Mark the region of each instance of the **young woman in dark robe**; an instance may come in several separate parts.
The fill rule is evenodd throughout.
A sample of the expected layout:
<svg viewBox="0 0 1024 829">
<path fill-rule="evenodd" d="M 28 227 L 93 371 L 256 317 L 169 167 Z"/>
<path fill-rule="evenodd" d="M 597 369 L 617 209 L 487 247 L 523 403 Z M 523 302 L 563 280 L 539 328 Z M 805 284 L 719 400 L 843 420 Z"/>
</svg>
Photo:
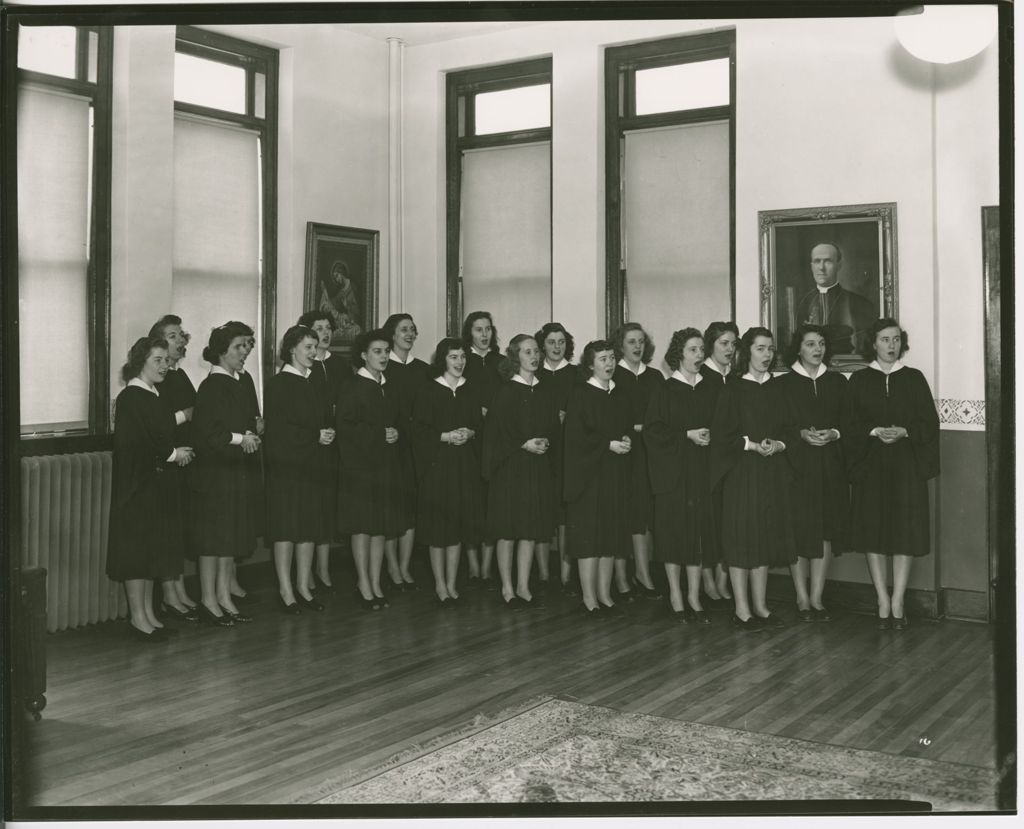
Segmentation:
<svg viewBox="0 0 1024 829">
<path fill-rule="evenodd" d="M 417 394 L 430 379 L 430 366 L 411 355 L 418 333 L 413 317 L 405 312 L 389 315 L 382 328 L 391 335 L 392 346 L 385 374 L 397 398 L 403 431 L 410 432 L 413 408 Z M 399 590 L 414 590 L 418 589 L 410 571 L 410 565 L 415 542 L 415 530 L 417 501 L 416 476 L 411 440 L 401 441 L 404 491 L 403 501 L 406 505 L 405 530 L 398 538 L 385 541 L 385 554 L 392 585 Z"/>
<path fill-rule="evenodd" d="M 497 555 L 503 601 L 511 609 L 522 609 L 533 601 L 529 579 L 536 542 L 548 541 L 554 533 L 557 511 L 550 451 L 560 432 L 557 402 L 547 386 L 535 377 L 541 361 L 539 345 L 531 335 L 517 334 L 510 343 L 501 370 L 506 379 L 495 394 L 487 416 L 484 439 L 483 470 L 489 483 L 487 516 L 488 536 L 497 539 Z M 513 588 L 512 573 L 513 547 L 516 554 L 516 583 Z"/>
<path fill-rule="evenodd" d="M 355 352 L 360 368 L 338 403 L 336 432 L 340 455 L 339 530 L 351 536 L 351 547 L 358 580 L 358 590 L 364 609 L 375 610 L 389 606 L 380 585 L 385 539 L 398 537 L 405 529 L 406 514 L 400 440 L 410 437 L 401 434 L 399 406 L 385 376 L 390 349 L 390 336 L 380 328 L 359 335 Z"/>
<path fill-rule="evenodd" d="M 642 434 L 644 418 L 652 393 L 666 380 L 660 370 L 649 365 L 654 353 L 654 343 L 639 323 L 627 322 L 614 333 L 612 340 L 619 360 L 613 380 L 630 395 L 633 415 L 633 448 L 630 453 L 631 476 L 628 500 L 619 506 L 628 511 L 632 540 L 636 590 L 649 598 L 661 598 L 651 577 L 649 566 L 652 542 L 653 514 L 653 499 L 649 478 L 647 453 Z M 626 556 L 616 559 L 615 576 L 617 590 L 623 598 L 631 599 L 636 595 L 630 588 Z"/>
<path fill-rule="evenodd" d="M 163 382 L 168 366 L 167 341 L 159 338 L 145 337 L 134 343 L 122 372 L 122 379 L 127 385 L 115 401 L 112 483 L 106 573 L 111 580 L 124 582 L 129 608 L 131 634 L 144 641 L 166 641 L 166 630 L 153 611 L 152 594 L 154 580 L 163 580 L 180 572 L 183 553 L 183 508 L 178 480 L 167 471 L 173 466 L 186 466 L 195 457 L 191 447 L 176 444 L 175 419 L 172 412 L 159 398 L 158 386 Z"/>
<path fill-rule="evenodd" d="M 571 363 L 574 353 L 574 339 L 560 322 L 548 322 L 536 333 L 535 338 L 542 348 L 543 360 L 537 375 L 544 383 L 550 383 L 554 391 L 564 432 L 565 413 L 571 392 L 581 383 L 582 379 L 579 369 Z M 572 572 L 572 560 L 566 554 L 566 506 L 563 494 L 563 459 L 560 452 L 565 443 L 560 439 L 553 447 L 555 453 L 552 458 L 555 474 L 555 495 L 558 500 L 558 525 L 555 539 L 560 559 L 560 584 L 565 595 L 576 596 L 578 592 Z M 548 564 L 550 544 L 538 544 L 537 552 L 538 572 L 541 583 L 546 586 L 549 578 Z"/>
<path fill-rule="evenodd" d="M 708 384 L 705 389 L 713 395 L 712 411 L 722 389 L 729 380 L 735 377 L 733 371 L 739 331 L 735 323 L 730 321 L 716 321 L 709 324 L 704 333 L 705 360 L 700 370 L 701 375 Z M 722 609 L 732 606 L 732 595 L 729 585 L 729 577 L 721 559 L 722 499 L 721 485 L 711 488 L 713 532 L 704 549 L 702 572 L 703 586 L 710 607 Z"/>
<path fill-rule="evenodd" d="M 248 335 L 230 323 L 212 330 L 202 357 L 213 367 L 198 389 L 192 425 L 196 454 L 189 481 L 202 593 L 200 616 L 210 623 L 222 626 L 251 621 L 251 617 L 238 611 L 231 588 L 235 559 L 249 556 L 256 545 L 258 521 L 257 514 L 263 512 L 262 483 L 253 479 L 261 474 L 261 465 L 250 458 L 260 452 L 262 440 L 257 434 L 249 388 L 244 386 L 239 374 L 249 350 Z"/>
<path fill-rule="evenodd" d="M 577 561 L 585 611 L 589 614 L 602 610 L 618 610 L 611 593 L 615 557 L 631 547 L 629 516 L 620 506 L 625 502 L 631 478 L 629 456 L 634 443 L 631 401 L 625 391 L 612 380 L 617 359 L 611 341 L 597 340 L 586 344 L 579 367 L 589 375 L 587 380 L 573 388 L 566 408 L 565 437 L 565 495 L 567 502 L 567 533 L 570 553 Z"/>
<path fill-rule="evenodd" d="M 160 399 L 175 417 L 175 444 L 181 446 L 192 446 L 191 425 L 196 393 L 189 375 L 177 365 L 186 355 L 187 347 L 190 337 L 182 328 L 180 316 L 167 314 L 154 324 L 149 333 L 150 338 L 166 340 L 168 353 L 168 370 L 160 387 Z M 154 595 L 154 602 L 162 603 L 163 611 L 172 617 L 185 621 L 199 621 L 197 604 L 189 597 L 185 588 L 183 566 L 182 571 L 175 578 L 162 581 L 160 597 Z M 178 465 L 167 465 L 164 470 L 175 479 L 180 505 L 186 504 L 188 497 L 185 471 Z M 191 528 L 185 520 L 183 507 L 179 514 L 183 524 L 184 549 L 186 556 L 191 555 L 192 547 L 190 543 Z"/>
<path fill-rule="evenodd" d="M 850 547 L 865 553 L 878 601 L 878 627 L 902 630 L 910 624 L 903 603 L 913 560 L 930 552 L 928 481 L 939 474 L 939 424 L 931 390 L 921 371 L 905 365 L 901 358 L 909 348 L 907 335 L 893 318 L 882 318 L 870 328 L 864 358 L 872 360 L 869 367 L 853 374 L 848 385 L 847 407 L 842 427 L 848 474 L 852 484 L 852 499 Z M 892 593 L 887 586 L 887 558 L 892 557 Z"/>
<path fill-rule="evenodd" d="M 789 414 L 781 384 L 772 378 L 771 367 L 775 359 L 775 346 L 770 330 L 756 326 L 746 331 L 740 341 L 735 380 L 725 385 L 718 400 L 712 426 L 712 483 L 723 477 L 723 512 L 722 555 L 729 572 L 735 601 L 734 626 L 751 631 L 784 625 L 782 619 L 768 609 L 766 598 L 768 567 L 791 565 L 796 559 L 792 516 L 793 472 L 787 449 L 797 438 L 790 425 Z"/>
<path fill-rule="evenodd" d="M 797 598 L 797 618 L 803 622 L 828 622 L 833 618 L 821 601 L 830 558 L 845 551 L 850 504 L 839 422 L 846 407 L 846 380 L 844 374 L 828 371 L 830 356 L 825 327 L 803 323 L 793 334 L 785 359 L 791 370 L 777 379 L 782 387 L 798 437 L 789 448 L 791 461 L 796 472 L 796 495 L 793 514 L 797 561 L 790 567 Z"/>
<path fill-rule="evenodd" d="M 316 405 L 320 411 L 322 428 L 334 430 L 335 411 L 338 398 L 353 376 L 351 365 L 344 356 L 329 351 L 334 332 L 334 319 L 328 311 L 312 309 L 301 316 L 296 324 L 312 329 L 318 338 L 316 353 L 309 377 Z M 329 565 L 331 544 L 339 540 L 336 525 L 336 517 L 338 494 L 338 457 L 336 444 L 318 445 L 315 476 L 317 493 L 321 502 L 320 525 L 315 537 L 315 557 L 312 589 L 333 592 L 333 585 Z"/>
<path fill-rule="evenodd" d="M 268 539 L 272 542 L 273 557 L 283 611 L 297 616 L 303 608 L 316 611 L 323 610 L 323 604 L 313 597 L 311 580 L 315 541 L 322 525 L 320 515 L 323 505 L 317 490 L 317 474 L 321 446 L 332 446 L 335 436 L 334 428 L 323 427 L 323 414 L 309 379 L 315 359 L 318 335 L 308 327 L 294 326 L 285 333 L 280 346 L 279 358 L 283 365 L 280 371 L 267 382 L 266 392 L 264 448 L 266 473 Z M 293 555 L 295 560 L 296 578 L 293 586 L 291 574 Z"/>
<path fill-rule="evenodd" d="M 664 358 L 673 373 L 666 382 L 654 391 L 645 418 L 643 435 L 647 447 L 654 502 L 654 521 L 655 559 L 663 563 L 669 587 L 670 604 L 675 618 L 682 622 L 711 623 L 700 601 L 702 569 L 710 569 L 705 554 L 712 549 L 717 553 L 712 512 L 710 464 L 711 427 L 718 389 L 699 372 L 704 359 L 704 337 L 696 328 L 675 331 Z M 684 602 L 680 584 L 682 567 L 686 576 L 686 598 Z"/>
<path fill-rule="evenodd" d="M 465 349 L 460 338 L 444 338 L 438 344 L 430 367 L 435 376 L 425 384 L 416 397 L 413 410 L 413 443 L 418 484 L 417 533 L 421 543 L 428 545 L 437 599 L 442 607 L 448 607 L 459 598 L 457 579 L 460 554 L 463 545 L 479 543 L 484 533 L 484 503 L 481 483 L 479 433 L 482 423 L 482 414 L 477 389 L 463 377 L 466 360 Z"/>
<path fill-rule="evenodd" d="M 502 361 L 497 331 L 490 313 L 485 311 L 474 311 L 467 315 L 462 327 L 461 338 L 465 346 L 467 360 L 464 377 L 477 388 L 486 425 L 487 410 L 496 391 L 502 381 L 498 368 Z M 494 549 L 494 540 L 486 537 L 481 541 L 479 555 L 475 544 L 466 548 L 470 584 L 482 583 L 489 588 L 493 586 L 491 579 L 491 565 Z M 485 481 L 483 496 L 485 504 L 487 500 L 487 485 Z"/>
</svg>

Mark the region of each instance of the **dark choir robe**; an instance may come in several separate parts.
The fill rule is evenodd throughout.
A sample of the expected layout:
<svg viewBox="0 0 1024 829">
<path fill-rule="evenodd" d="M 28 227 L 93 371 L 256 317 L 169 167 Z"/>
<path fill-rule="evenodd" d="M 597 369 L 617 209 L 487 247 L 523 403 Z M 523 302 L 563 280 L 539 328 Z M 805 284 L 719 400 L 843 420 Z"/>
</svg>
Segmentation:
<svg viewBox="0 0 1024 829">
<path fill-rule="evenodd" d="M 488 494 L 487 529 L 489 537 L 496 539 L 520 539 L 546 542 L 554 535 L 559 500 L 555 493 L 552 459 L 553 444 L 559 439 L 560 427 L 556 402 L 545 384 L 535 378 L 532 387 L 514 378 L 499 385 L 487 415 L 483 451 L 484 478 L 489 482 Z M 548 452 L 539 456 L 521 447 L 529 439 L 543 437 L 550 441 Z"/>
<path fill-rule="evenodd" d="M 411 438 L 413 408 L 417 397 L 423 386 L 431 380 L 429 365 L 417 358 L 410 357 L 407 363 L 400 362 L 392 351 L 385 372 L 390 388 L 395 394 L 400 416 L 399 430 Z M 417 482 L 412 439 L 401 441 L 402 448 L 401 457 L 403 469 L 401 479 L 405 489 L 403 498 L 411 507 L 409 514 L 410 527 L 415 526 L 417 497 Z"/>
<path fill-rule="evenodd" d="M 725 384 L 717 403 L 711 429 L 712 449 L 712 485 L 721 478 L 723 490 L 722 559 L 724 565 L 748 569 L 764 566 L 783 566 L 795 562 L 795 538 L 793 530 L 793 469 L 789 453 L 795 439 L 799 439 L 791 429 L 781 384 L 774 378 L 760 384 L 744 376 Z M 757 444 L 766 438 L 783 441 L 787 449 L 765 458 L 755 451 L 744 449 L 744 437 Z"/>
<path fill-rule="evenodd" d="M 631 464 L 631 475 L 630 497 L 628 501 L 628 511 L 631 534 L 641 535 L 653 528 L 653 497 L 649 478 L 647 452 L 642 433 L 631 430 L 632 448 L 628 456 Z M 631 414 L 633 424 L 643 424 L 646 413 L 653 391 L 666 381 L 660 369 L 647 365 L 637 376 L 620 361 L 615 370 L 613 379 L 629 396 L 631 403 Z"/>
<path fill-rule="evenodd" d="M 633 448 L 640 440 L 633 431 L 631 401 L 624 390 L 613 381 L 611 389 L 606 390 L 589 382 L 577 385 L 573 390 L 566 411 L 564 460 L 565 499 L 567 503 L 566 539 L 569 555 L 574 558 L 607 557 L 625 558 L 632 553 L 632 545 L 628 514 L 622 507 L 627 503 L 631 469 L 630 454 L 621 455 L 611 451 L 610 442 L 629 435 Z"/>
<path fill-rule="evenodd" d="M 314 359 L 309 378 L 314 404 L 320 413 L 321 428 L 334 428 L 337 400 L 354 376 L 351 366 L 344 357 L 336 353 L 326 352 L 324 360 Z M 327 543 L 337 540 L 336 519 L 339 471 L 337 443 L 326 445 L 318 444 L 315 475 L 317 493 L 321 503 L 320 522 L 322 538 L 319 543 Z"/>
<path fill-rule="evenodd" d="M 257 419 L 261 417 L 259 400 L 252 375 L 244 370 L 239 373 L 239 382 L 245 396 L 249 423 L 246 429 L 258 434 Z M 245 456 L 245 462 L 251 467 L 247 479 L 249 483 L 251 497 L 256 499 L 256 503 L 263 504 L 265 498 L 263 481 L 264 475 L 263 463 L 264 459 L 264 452 L 259 452 Z M 256 529 L 257 537 L 263 537 L 266 528 L 263 510 L 258 510 L 256 517 Z M 238 557 L 245 558 L 252 555 L 253 549 Z"/>
<path fill-rule="evenodd" d="M 442 378 L 426 382 L 415 399 L 412 421 L 412 432 L 418 494 L 416 525 L 418 542 L 433 547 L 445 547 L 458 544 L 475 545 L 484 538 L 486 506 L 480 468 L 482 414 L 478 390 L 463 378 L 455 391 Z M 461 427 L 471 428 L 477 435 L 461 446 L 441 442 L 440 435 Z"/>
<path fill-rule="evenodd" d="M 402 431 L 397 400 L 386 379 L 379 384 L 366 369 L 361 369 L 339 398 L 336 417 L 336 441 L 340 458 L 340 476 L 338 509 L 338 531 L 345 535 L 363 534 L 396 539 L 411 526 L 413 506 L 404 501 L 406 486 L 402 480 L 401 441 L 411 438 Z M 399 430 L 399 442 L 387 443 L 385 436 L 388 426 Z"/>
<path fill-rule="evenodd" d="M 309 379 L 293 372 L 290 365 L 270 379 L 266 386 L 265 403 L 265 430 L 263 439 L 266 473 L 267 538 L 271 541 L 322 542 L 329 540 L 322 519 L 322 502 L 319 491 L 320 431 L 323 426 L 323 413 L 317 404 L 317 397 Z"/>
<path fill-rule="evenodd" d="M 654 547 L 656 560 L 674 564 L 712 566 L 721 559 L 713 511 L 711 480 L 711 447 L 697 445 L 687 437 L 687 431 L 712 427 L 715 405 L 723 384 L 698 376 L 697 386 L 692 386 L 676 373 L 653 393 L 645 418 L 643 436 L 648 452 L 651 485 L 654 496 Z"/>
<path fill-rule="evenodd" d="M 553 371 L 543 361 L 537 373 L 538 378 L 549 385 L 554 394 L 559 411 L 566 412 L 570 395 L 585 382 L 579 366 L 563 361 L 563 365 Z M 559 509 L 559 524 L 565 524 L 566 518 L 563 477 L 564 473 L 564 420 L 560 438 L 557 444 L 551 448 L 557 452 L 553 459 L 556 493 L 561 503 Z"/>
<path fill-rule="evenodd" d="M 824 369 L 814 378 L 809 377 L 798 362 L 790 372 L 777 378 L 783 389 L 796 437 L 786 448 L 796 473 L 793 519 L 797 555 L 806 558 L 823 558 L 823 540 L 831 542 L 832 554 L 840 554 L 847 550 L 848 526 L 850 506 L 849 485 L 847 480 L 842 440 L 833 441 L 823 446 L 811 446 L 798 435 L 801 429 L 837 429 L 842 434 L 840 420 L 846 407 L 847 382 L 844 375 Z"/>
<path fill-rule="evenodd" d="M 855 372 L 848 383 L 847 406 L 842 428 L 848 474 L 852 485 L 852 500 L 850 546 L 856 551 L 896 555 L 925 556 L 930 551 L 928 481 L 939 474 L 939 422 L 930 387 L 919 370 L 903 366 L 886 375 L 873 362 L 871 367 Z M 909 436 L 889 445 L 870 435 L 871 429 L 893 425 L 906 427 Z"/>
<path fill-rule="evenodd" d="M 126 387 L 116 398 L 113 447 L 112 486 L 106 568 L 107 577 L 116 581 L 143 579 L 161 580 L 175 578 L 183 572 L 183 521 L 181 495 L 176 478 L 167 472 L 175 463 L 169 460 L 175 448 L 175 420 L 164 402 L 140 380 Z"/>
<path fill-rule="evenodd" d="M 258 514 L 263 512 L 262 485 L 259 480 L 260 464 L 251 462 L 240 445 L 232 444 L 233 434 L 243 435 L 247 431 L 254 431 L 252 404 L 248 390 L 238 378 L 214 368 L 198 389 L 192 424 L 193 446 L 197 457 L 187 468 L 195 533 L 195 553 L 200 556 L 245 557 L 254 549 L 258 532 Z"/>
<path fill-rule="evenodd" d="M 467 345 L 465 350 L 466 354 L 466 363 L 464 374 L 468 382 L 474 383 L 479 389 L 481 404 L 484 408 L 489 408 L 495 394 L 503 381 L 498 372 L 498 367 L 503 359 L 499 350 L 495 349 L 489 351 L 484 358 L 475 352 L 472 347 Z"/>
<path fill-rule="evenodd" d="M 160 398 L 173 415 L 195 406 L 196 391 L 187 373 L 182 369 L 169 369 L 159 388 Z M 187 467 L 180 467 L 176 464 L 166 466 L 166 471 L 177 483 L 181 508 L 181 519 L 183 523 L 183 532 L 186 549 L 190 548 L 194 543 L 192 523 L 186 519 L 185 506 L 188 502 Z M 174 441 L 175 446 L 193 446 L 191 420 L 186 420 L 176 425 Z M 162 601 L 162 592 L 156 595 L 157 601 Z"/>
<path fill-rule="evenodd" d="M 709 366 L 710 357 L 700 368 L 700 373 L 707 385 L 704 390 L 712 395 L 712 399 L 709 404 L 713 413 L 717 406 L 718 399 L 727 382 L 736 379 L 732 373 L 724 375 L 715 368 Z M 721 479 L 712 482 L 711 490 L 712 508 L 714 554 L 720 564 L 721 558 L 721 539 L 723 516 L 722 494 Z"/>
</svg>

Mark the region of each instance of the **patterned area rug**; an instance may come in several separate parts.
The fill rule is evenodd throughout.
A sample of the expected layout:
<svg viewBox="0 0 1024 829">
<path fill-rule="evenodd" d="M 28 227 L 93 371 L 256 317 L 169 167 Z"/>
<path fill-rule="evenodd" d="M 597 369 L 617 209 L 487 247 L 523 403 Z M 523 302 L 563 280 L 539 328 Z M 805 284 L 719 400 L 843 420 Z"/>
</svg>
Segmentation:
<svg viewBox="0 0 1024 829">
<path fill-rule="evenodd" d="M 320 787 L 320 804 L 585 802 L 877 799 L 924 801 L 938 811 L 975 811 L 995 809 L 995 774 L 992 770 L 833 746 L 613 710 L 556 699 L 549 699 L 495 724 L 480 723 L 475 734 L 433 741 L 437 748 L 419 747 L 392 758 L 377 769 Z"/>
</svg>

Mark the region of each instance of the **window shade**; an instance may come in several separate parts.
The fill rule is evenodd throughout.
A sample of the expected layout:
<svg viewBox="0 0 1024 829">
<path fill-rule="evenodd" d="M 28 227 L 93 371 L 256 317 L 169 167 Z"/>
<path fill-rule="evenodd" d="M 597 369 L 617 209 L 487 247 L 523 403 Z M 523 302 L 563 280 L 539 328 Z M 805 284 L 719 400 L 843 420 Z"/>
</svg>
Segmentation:
<svg viewBox="0 0 1024 829">
<path fill-rule="evenodd" d="M 653 365 L 660 365 L 673 331 L 690 326 L 703 330 L 710 321 L 730 319 L 730 224 L 729 129 L 727 121 L 630 132 L 625 137 L 624 209 L 627 319 L 643 324 L 657 345 Z"/>
<path fill-rule="evenodd" d="M 84 99 L 35 87 L 20 87 L 18 97 L 18 193 L 20 401 L 22 432 L 88 428 L 89 408 L 89 344 L 87 282 L 91 156 L 91 103 Z M 56 341 L 64 344 L 57 359 L 52 359 Z M 40 361 L 37 356 L 49 352 L 52 358 Z"/>
<path fill-rule="evenodd" d="M 482 309 L 492 313 L 503 350 L 516 333 L 534 333 L 551 318 L 551 267 L 550 142 L 536 144 L 509 146 L 465 152 L 463 157 L 461 238 L 462 242 L 463 313 Z"/>
<path fill-rule="evenodd" d="M 246 361 L 246 370 L 253 375 L 258 394 L 263 395 L 260 357 L 260 226 L 259 143 L 257 134 L 234 127 L 177 117 L 174 123 L 174 231 L 172 312 L 181 316 L 185 327 L 194 337 L 183 366 L 197 387 L 211 368 L 201 357 L 211 330 L 229 320 L 245 321 L 256 332 L 257 346 Z"/>
</svg>

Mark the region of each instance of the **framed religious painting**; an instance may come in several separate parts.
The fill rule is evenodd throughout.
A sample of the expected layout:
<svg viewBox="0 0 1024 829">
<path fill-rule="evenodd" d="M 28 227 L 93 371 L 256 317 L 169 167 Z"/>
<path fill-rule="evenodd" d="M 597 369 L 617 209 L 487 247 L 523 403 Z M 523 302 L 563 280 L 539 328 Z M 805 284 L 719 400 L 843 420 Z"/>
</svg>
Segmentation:
<svg viewBox="0 0 1024 829">
<path fill-rule="evenodd" d="M 362 333 L 376 327 L 379 267 L 379 231 L 308 222 L 306 237 L 304 309 L 318 309 L 329 313 L 334 328 L 330 351 L 351 355 L 356 338 Z"/>
<path fill-rule="evenodd" d="M 798 327 L 809 322 L 825 328 L 833 370 L 852 370 L 868 364 L 861 352 L 868 346 L 869 327 L 880 317 L 898 315 L 896 203 L 881 203 L 763 211 L 759 211 L 761 324 L 774 332 L 778 351 L 784 351 Z"/>
</svg>

